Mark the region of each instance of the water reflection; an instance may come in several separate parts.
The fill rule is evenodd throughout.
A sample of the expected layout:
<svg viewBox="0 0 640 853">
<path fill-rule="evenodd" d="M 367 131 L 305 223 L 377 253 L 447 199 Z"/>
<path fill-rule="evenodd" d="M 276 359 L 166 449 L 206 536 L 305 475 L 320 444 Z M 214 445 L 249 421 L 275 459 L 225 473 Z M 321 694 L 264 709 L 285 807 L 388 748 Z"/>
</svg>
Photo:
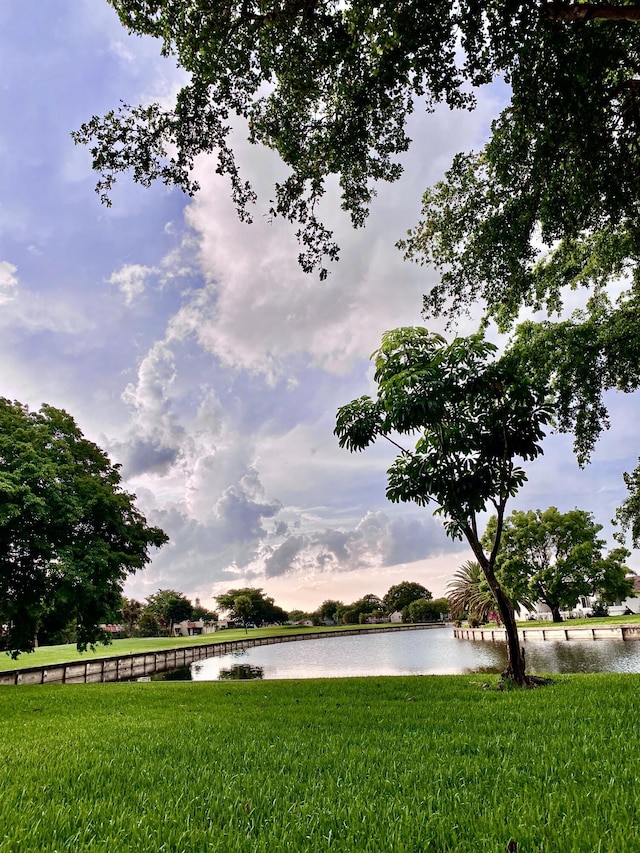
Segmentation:
<svg viewBox="0 0 640 853">
<path fill-rule="evenodd" d="M 264 678 L 264 669 L 260 666 L 253 666 L 250 664 L 245 663 L 243 664 L 236 664 L 228 668 L 221 668 L 218 673 L 218 680 L 258 680 Z"/>
<path fill-rule="evenodd" d="M 525 646 L 528 669 L 534 674 L 547 673 L 630 672 L 640 672 L 640 642 L 636 640 L 628 641 L 613 639 L 600 640 L 538 641 L 527 642 Z"/>
<path fill-rule="evenodd" d="M 504 669 L 507 661 L 505 644 L 501 642 L 477 642 L 455 639 L 450 627 L 424 630 L 323 638 L 306 641 L 260 646 L 200 661 L 176 674 L 166 673 L 156 677 L 164 680 L 189 677 L 193 680 L 302 679 L 360 676 L 498 673 Z M 528 671 L 537 675 L 578 672 L 640 672 L 640 641 L 603 640 L 535 641 L 529 640 L 524 644 Z"/>
<path fill-rule="evenodd" d="M 373 634 L 315 639 L 308 641 L 259 646 L 230 654 L 200 661 L 192 666 L 192 680 L 219 680 L 225 677 L 225 672 L 237 666 L 258 668 L 262 679 L 290 679 L 393 675 L 444 674 L 458 672 L 501 671 L 507 662 L 504 644 L 474 644 L 454 640 L 450 628 L 439 628 L 417 631 Z"/>
</svg>

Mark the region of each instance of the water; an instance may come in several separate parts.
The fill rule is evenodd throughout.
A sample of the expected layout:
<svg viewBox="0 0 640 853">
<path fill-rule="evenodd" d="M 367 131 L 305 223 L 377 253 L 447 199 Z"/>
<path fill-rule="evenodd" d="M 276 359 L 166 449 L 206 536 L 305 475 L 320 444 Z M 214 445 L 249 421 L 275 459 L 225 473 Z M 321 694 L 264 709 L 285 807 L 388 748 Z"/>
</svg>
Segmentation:
<svg viewBox="0 0 640 853">
<path fill-rule="evenodd" d="M 359 676 L 488 673 L 500 672 L 506 667 L 506 648 L 504 643 L 476 642 L 455 639 L 449 627 L 424 630 L 326 638 L 256 647 L 197 662 L 182 670 L 155 676 L 162 679 L 180 678 L 198 681 L 263 679 L 293 679 Z M 524 644 L 528 671 L 532 674 L 584 672 L 640 672 L 640 641 L 604 640 L 528 641 Z"/>
</svg>

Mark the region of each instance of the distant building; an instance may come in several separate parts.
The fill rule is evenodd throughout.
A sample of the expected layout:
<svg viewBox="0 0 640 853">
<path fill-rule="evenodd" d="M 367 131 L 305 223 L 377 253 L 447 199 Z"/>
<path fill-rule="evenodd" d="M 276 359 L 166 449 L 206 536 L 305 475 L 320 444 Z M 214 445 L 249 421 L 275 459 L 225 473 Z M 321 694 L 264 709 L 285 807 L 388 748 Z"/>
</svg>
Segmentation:
<svg viewBox="0 0 640 853">
<path fill-rule="evenodd" d="M 216 630 L 216 624 L 212 622 L 206 622 L 202 620 L 192 621 L 194 620 L 186 620 L 178 623 L 174 623 L 173 628 L 173 635 L 178 637 L 181 636 L 198 636 L 204 634 L 214 633 Z"/>
<path fill-rule="evenodd" d="M 634 595 L 623 600 L 607 605 L 610 616 L 614 616 L 630 614 L 640 614 L 640 575 L 628 576 L 633 582 Z M 591 617 L 597 597 L 593 596 L 581 596 L 573 609 L 560 611 L 563 619 Z M 552 614 L 550 608 L 539 600 L 532 610 L 521 609 L 519 619 L 545 620 L 552 621 Z"/>
</svg>

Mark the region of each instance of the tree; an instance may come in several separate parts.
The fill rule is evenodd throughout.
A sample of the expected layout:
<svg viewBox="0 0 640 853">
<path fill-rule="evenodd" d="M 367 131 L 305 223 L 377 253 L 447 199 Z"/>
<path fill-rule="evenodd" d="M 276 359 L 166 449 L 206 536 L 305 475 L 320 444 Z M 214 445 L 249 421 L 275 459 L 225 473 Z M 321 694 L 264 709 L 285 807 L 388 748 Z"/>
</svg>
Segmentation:
<svg viewBox="0 0 640 853">
<path fill-rule="evenodd" d="M 192 611 L 191 618 L 195 620 L 201 620 L 212 623 L 216 622 L 218 618 L 218 614 L 201 605 L 200 599 L 196 598 Z"/>
<path fill-rule="evenodd" d="M 431 600 L 432 596 L 431 592 L 419 583 L 404 581 L 396 585 L 391 586 L 385 595 L 382 601 L 383 610 L 388 615 L 396 611 L 401 611 L 414 600 L 421 599 Z"/>
<path fill-rule="evenodd" d="M 36 413 L 19 403 L 0 398 L 0 626 L 2 646 L 14 655 L 32 649 L 40 627 L 46 624 L 49 632 L 65 627 L 71 619 L 75 624 L 78 649 L 110 640 L 99 624 L 114 620 L 121 607 L 122 587 L 126 577 L 149 563 L 149 548 L 162 546 L 168 539 L 161 529 L 149 526 L 134 504 L 135 497 L 121 489 L 119 467 L 113 464 L 99 447 L 85 438 L 69 413 L 44 404 Z"/>
<path fill-rule="evenodd" d="M 362 450 L 380 437 L 386 437 L 400 452 L 388 471 L 387 497 L 392 501 L 412 501 L 423 507 L 433 503 L 436 513 L 443 517 L 446 532 L 453 538 L 466 538 L 496 599 L 506 630 L 509 661 L 505 676 L 521 685 L 527 680 L 512 605 L 493 569 L 500 544 L 502 521 L 507 503 L 527 479 L 515 459 L 534 460 L 542 451 L 540 444 L 550 416 L 542 390 L 533 387 L 524 374 L 503 363 L 490 360 L 496 349 L 479 335 L 456 339 L 448 345 L 444 338 L 423 328 L 401 328 L 384 334 L 380 349 L 374 354 L 377 398 L 362 397 L 339 409 L 335 431 L 341 446 L 353 451 Z M 493 543 L 486 551 L 481 544 L 477 518 L 490 504 L 499 518 Z M 401 446 L 392 435 L 421 433 L 413 451 Z"/>
<path fill-rule="evenodd" d="M 316 612 L 317 617 L 321 621 L 331 621 L 337 624 L 340 622 L 343 611 L 344 613 L 345 606 L 342 601 L 334 600 L 325 600 L 320 606 Z"/>
<path fill-rule="evenodd" d="M 159 636 L 161 629 L 157 619 L 153 613 L 144 608 L 137 622 L 136 634 L 141 637 L 155 637 Z"/>
<path fill-rule="evenodd" d="M 251 598 L 247 595 L 238 595 L 233 602 L 233 611 L 237 618 L 241 620 L 242 624 L 245 629 L 245 633 L 247 633 L 249 620 L 253 610 L 253 603 Z"/>
<path fill-rule="evenodd" d="M 460 619 L 465 615 L 481 624 L 487 621 L 491 612 L 497 608 L 497 603 L 486 581 L 480 565 L 477 561 L 468 560 L 457 570 L 447 588 L 450 611 L 453 618 Z"/>
<path fill-rule="evenodd" d="M 639 464 L 631 474 L 624 473 L 624 478 L 629 494 L 627 498 L 616 512 L 614 523 L 620 525 L 620 530 L 614 535 L 620 543 L 624 543 L 625 537 L 630 532 L 633 548 L 640 548 L 640 459 Z"/>
<path fill-rule="evenodd" d="M 551 609 L 554 623 L 562 621 L 560 610 L 573 608 L 581 596 L 598 596 L 605 604 L 625 598 L 633 588 L 624 562 L 630 553 L 622 548 L 615 549 L 605 558 L 602 553 L 605 541 L 597 536 L 603 526 L 595 523 L 590 513 L 576 509 L 563 514 L 555 506 L 543 511 L 514 511 L 503 523 L 501 547 L 497 559 L 497 570 L 506 585 L 533 601 L 541 600 Z M 492 540 L 497 519 L 493 516 L 487 525 L 486 538 Z"/>
<path fill-rule="evenodd" d="M 356 226 L 363 224 L 373 194 L 372 181 L 397 179 L 401 173 L 398 158 L 411 144 L 404 124 L 418 105 L 430 110 L 441 101 L 456 109 L 474 106 L 473 89 L 500 76 L 512 87 L 512 100 L 493 126 L 495 156 L 505 149 L 496 183 L 512 179 L 518 193 L 504 205 L 505 240 L 527 235 L 532 197 L 550 223 L 543 236 L 575 232 L 608 217 L 615 222 L 635 213 L 636 119 L 634 111 L 638 49 L 637 6 L 531 0 L 516 4 L 409 0 L 405 3 L 320 2 L 193 2 L 110 0 L 128 31 L 161 39 L 163 54 L 173 56 L 190 77 L 172 108 L 157 104 L 126 106 L 86 122 L 74 135 L 77 142 L 92 144 L 93 167 L 101 174 L 97 190 L 105 201 L 118 174 L 129 170 L 143 186 L 158 179 L 193 193 L 199 188 L 190 174 L 195 157 L 202 153 L 217 153 L 217 171 L 230 177 L 234 199 L 244 219 L 255 196 L 240 175 L 229 140 L 232 114 L 246 119 L 249 140 L 275 149 L 291 170 L 288 178 L 276 185 L 271 212 L 299 223 L 303 266 L 312 267 L 323 253 L 335 258 L 337 248 L 316 214 L 329 175 L 339 176 L 343 206 Z M 487 194 L 487 201 L 500 211 L 506 195 Z M 518 167 L 525 170 L 528 183 L 517 184 Z"/>
<path fill-rule="evenodd" d="M 74 135 L 76 142 L 90 145 L 100 196 L 105 203 L 118 174 L 129 171 L 144 186 L 158 179 L 192 194 L 199 189 L 190 172 L 196 156 L 217 152 L 217 172 L 228 176 L 240 217 L 250 221 L 255 194 L 240 174 L 229 139 L 232 114 L 246 119 L 249 140 L 276 150 L 291 172 L 274 189 L 269 213 L 297 223 L 302 268 L 309 270 L 337 257 L 338 247 L 318 216 L 318 203 L 331 176 L 338 176 L 344 207 L 356 227 L 364 224 L 377 180 L 395 181 L 403 171 L 398 159 L 411 145 L 405 123 L 417 107 L 472 108 L 475 89 L 499 78 L 511 88 L 511 100 L 493 122 L 490 140 L 480 152 L 458 154 L 444 179 L 424 194 L 422 220 L 400 244 L 408 258 L 438 266 L 443 279 L 425 297 L 425 314 L 455 316 L 480 299 L 503 332 L 511 329 L 522 307 L 561 311 L 564 290 L 585 289 L 585 306 L 569 322 L 529 324 L 518 342 L 518 357 L 533 360 L 557 393 L 560 429 L 575 430 L 578 459 L 583 465 L 608 416 L 602 393 L 608 389 L 636 390 L 640 383 L 640 328 L 638 260 L 640 256 L 640 80 L 640 8 L 637 4 L 531 0 L 515 3 L 440 0 L 391 3 L 245 0 L 241 3 L 109 0 L 130 32 L 161 38 L 164 55 L 173 56 L 190 77 L 171 108 L 159 104 L 127 106 L 87 121 Z M 607 297 L 607 287 L 627 278 L 631 288 L 614 299 Z"/>
<path fill-rule="evenodd" d="M 287 613 L 275 604 L 273 598 L 266 596 L 261 588 L 230 589 L 226 593 L 216 596 L 216 600 L 221 608 L 229 612 L 232 619 L 237 619 L 244 624 L 244 617 L 235 611 L 235 601 L 240 597 L 248 597 L 252 605 L 248 620 L 259 626 L 271 623 L 285 623 L 288 619 Z"/>
<path fill-rule="evenodd" d="M 448 600 L 443 598 L 437 599 L 428 599 L 422 598 L 411 601 L 402 611 L 402 621 L 406 623 L 439 622 L 441 616 L 449 612 L 449 604 Z"/>
<path fill-rule="evenodd" d="M 128 637 L 133 637 L 135 632 L 136 625 L 142 613 L 143 605 L 140 601 L 123 597 L 120 610 L 122 620 L 125 626 L 126 632 Z"/>
<path fill-rule="evenodd" d="M 181 593 L 172 589 L 159 589 L 157 592 L 146 598 L 146 610 L 154 616 L 161 629 L 168 631 L 171 636 L 174 624 L 192 618 L 193 608 L 191 602 Z"/>
</svg>

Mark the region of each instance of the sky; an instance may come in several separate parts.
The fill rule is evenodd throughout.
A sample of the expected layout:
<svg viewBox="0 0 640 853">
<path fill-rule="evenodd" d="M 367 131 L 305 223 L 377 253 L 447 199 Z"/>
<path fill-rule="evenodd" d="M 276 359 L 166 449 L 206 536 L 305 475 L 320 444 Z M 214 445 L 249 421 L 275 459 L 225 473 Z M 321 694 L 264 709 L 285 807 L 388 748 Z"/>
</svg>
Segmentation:
<svg viewBox="0 0 640 853">
<path fill-rule="evenodd" d="M 380 186 L 366 228 L 354 232 L 331 191 L 322 211 L 341 244 L 341 257 L 325 282 L 300 271 L 292 226 L 268 221 L 259 205 L 252 226 L 238 222 L 226 181 L 215 174 L 215 163 L 201 157 L 194 169 L 202 190 L 192 199 L 160 185 L 145 190 L 123 175 L 114 189 L 111 209 L 99 204 L 88 150 L 73 143 L 70 133 L 86 120 L 125 103 L 169 101 L 186 77 L 152 40 L 129 36 L 105 0 L 4 0 L 0 10 L 0 395 L 38 408 L 43 402 L 70 412 L 84 433 L 122 466 L 123 483 L 151 524 L 161 525 L 171 540 L 143 571 L 128 579 L 125 593 L 142 600 L 160 588 L 173 588 L 212 606 L 214 596 L 234 586 L 260 586 L 285 609 L 313 610 L 328 597 L 350 602 L 369 592 L 380 595 L 400 580 L 418 581 L 439 597 L 459 565 L 473 555 L 463 543 L 447 540 L 441 522 L 419 506 L 390 504 L 385 497 L 386 469 L 394 457 L 393 448 L 380 446 L 353 455 L 339 448 L 333 432 L 337 407 L 374 390 L 370 357 L 385 330 L 406 324 L 444 331 L 442 323 L 421 317 L 422 296 L 437 279 L 433 270 L 404 262 L 394 244 L 419 220 L 421 192 L 442 176 L 455 152 L 480 148 L 507 93 L 499 85 L 482 91 L 475 112 L 414 115 L 410 129 L 414 144 L 403 160 L 404 174 L 398 183 Z M 585 471 L 578 468 L 568 436 L 548 435 L 543 458 L 527 467 L 529 481 L 511 504 L 511 509 L 580 508 L 593 513 L 610 545 L 614 511 L 626 494 L 621 474 L 637 464 L 638 396 L 610 395 L 612 422 Z M 239 161 L 263 200 L 284 169 L 274 153 L 248 145 L 239 130 L 236 139 Z M 482 311 L 479 307 L 457 325 L 459 335 L 475 331 Z M 635 553 L 628 564 L 640 571 Z"/>
</svg>

